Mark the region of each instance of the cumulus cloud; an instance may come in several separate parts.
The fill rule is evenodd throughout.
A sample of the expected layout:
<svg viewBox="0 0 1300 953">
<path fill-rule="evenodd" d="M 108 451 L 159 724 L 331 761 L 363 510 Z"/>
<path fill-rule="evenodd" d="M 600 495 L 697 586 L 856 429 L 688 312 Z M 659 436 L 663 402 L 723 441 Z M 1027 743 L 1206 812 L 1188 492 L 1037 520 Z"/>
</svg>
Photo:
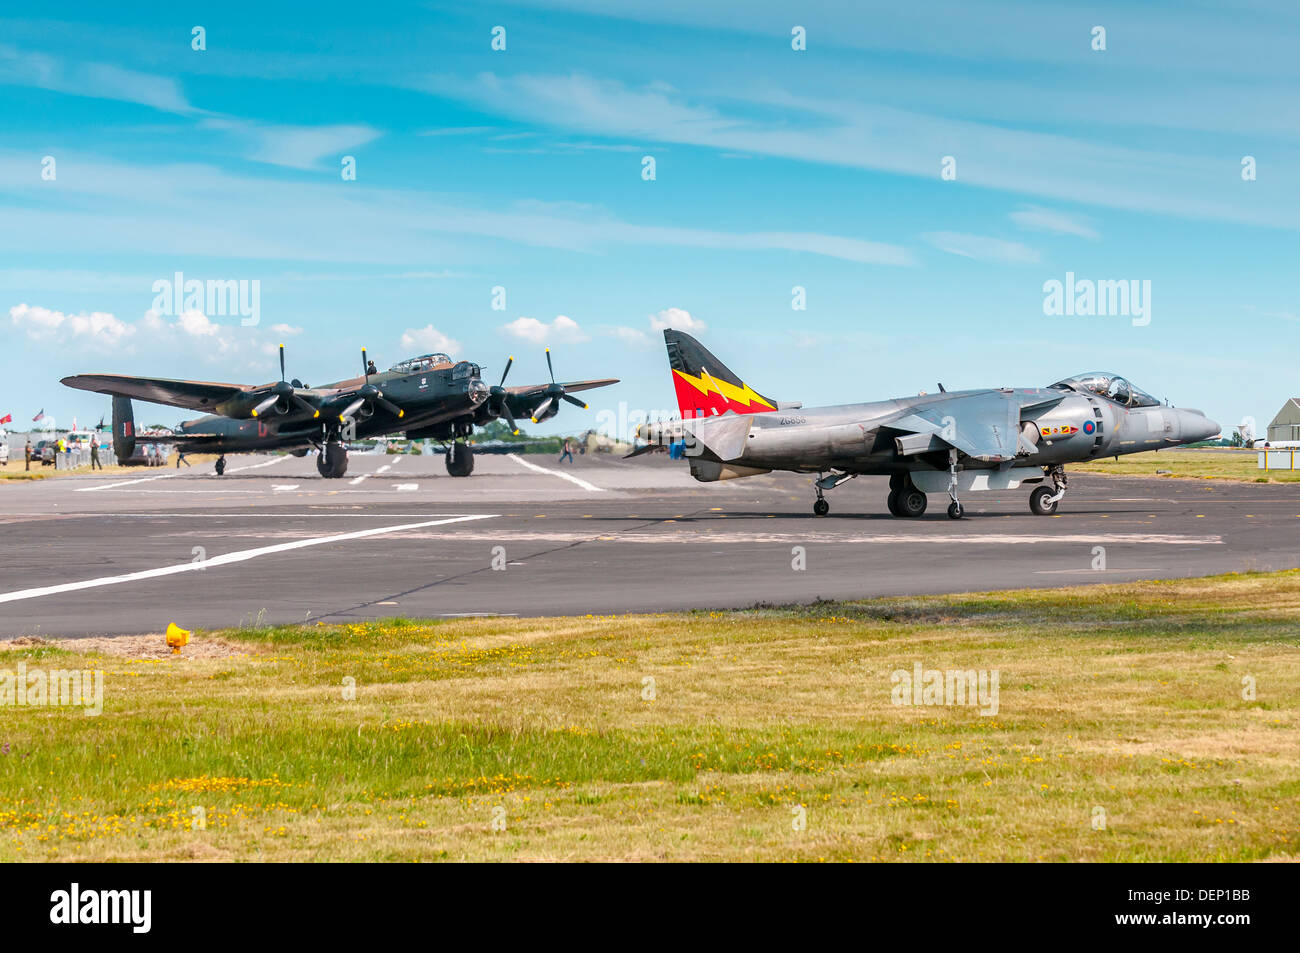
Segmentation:
<svg viewBox="0 0 1300 953">
<path fill-rule="evenodd" d="M 135 333 L 135 328 L 109 313 L 97 312 L 70 314 L 38 306 L 32 306 L 22 303 L 11 308 L 9 313 L 13 325 L 24 330 L 29 338 L 36 340 L 81 341 L 100 345 L 115 346 Z"/>
<path fill-rule="evenodd" d="M 670 307 L 650 316 L 649 321 L 652 330 L 659 331 L 671 328 L 692 333 L 707 331 L 707 325 L 702 321 L 693 317 L 689 312 L 680 308 Z"/>
<path fill-rule="evenodd" d="M 555 341 L 575 342 L 587 340 L 587 336 L 582 331 L 577 322 L 564 315 L 558 315 L 552 322 L 548 323 L 529 317 L 521 317 L 503 326 L 502 330 L 514 337 L 537 344 L 542 344 Z"/>
<path fill-rule="evenodd" d="M 47 344 L 59 344 L 69 351 L 116 355 L 134 354 L 138 351 L 169 358 L 198 359 L 208 363 L 221 364 L 239 370 L 257 370 L 267 367 L 277 350 L 259 329 L 215 322 L 198 310 L 188 310 L 175 317 L 166 316 L 152 310 L 145 312 L 137 321 L 125 321 L 108 312 L 83 312 L 75 314 L 23 303 L 9 308 L 10 322 L 16 330 L 30 339 Z M 270 330 L 280 337 L 299 333 L 302 329 L 289 325 L 277 325 Z"/>
<path fill-rule="evenodd" d="M 460 343 L 439 331 L 430 323 L 424 327 L 405 330 L 400 339 L 400 345 L 405 351 L 444 352 L 450 355 L 456 354 L 461 348 Z"/>
</svg>

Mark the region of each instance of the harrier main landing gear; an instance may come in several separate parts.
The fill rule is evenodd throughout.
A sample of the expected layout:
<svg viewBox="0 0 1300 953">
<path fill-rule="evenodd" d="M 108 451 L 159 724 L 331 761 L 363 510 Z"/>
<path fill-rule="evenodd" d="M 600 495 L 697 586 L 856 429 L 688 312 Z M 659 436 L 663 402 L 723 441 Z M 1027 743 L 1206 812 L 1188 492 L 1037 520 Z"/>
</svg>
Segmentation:
<svg viewBox="0 0 1300 953">
<path fill-rule="evenodd" d="M 924 514 L 928 504 L 928 497 L 914 485 L 909 475 L 896 473 L 890 476 L 890 491 L 887 501 L 889 512 L 896 517 L 905 518 L 917 518 Z"/>
<path fill-rule="evenodd" d="M 857 473 L 833 473 L 828 476 L 820 476 L 814 485 L 817 497 L 813 506 L 814 515 L 820 517 L 828 515 L 830 507 L 823 495 L 824 491 L 833 489 L 842 483 L 855 477 Z"/>
<path fill-rule="evenodd" d="M 226 461 L 224 455 L 220 455 L 215 462 L 214 467 L 216 474 L 219 476 L 223 475 L 226 467 Z"/>
<path fill-rule="evenodd" d="M 1060 465 L 1045 469 L 1053 481 L 1053 489 L 1040 485 L 1032 491 L 1030 499 L 1030 509 L 1036 515 L 1054 515 L 1059 503 L 1066 493 L 1067 485 L 1067 480 L 1064 467 Z"/>
</svg>

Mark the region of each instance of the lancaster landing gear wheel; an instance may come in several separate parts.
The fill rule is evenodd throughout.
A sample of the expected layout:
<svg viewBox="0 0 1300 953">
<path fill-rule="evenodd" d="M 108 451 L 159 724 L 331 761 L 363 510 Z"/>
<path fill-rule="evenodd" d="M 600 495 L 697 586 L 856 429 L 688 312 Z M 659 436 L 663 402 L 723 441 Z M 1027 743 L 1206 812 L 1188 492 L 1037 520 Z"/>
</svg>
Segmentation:
<svg viewBox="0 0 1300 953">
<path fill-rule="evenodd" d="M 829 511 L 829 503 L 823 498 L 819 498 L 814 502 L 813 509 L 814 514 L 819 517 L 826 516 Z"/>
<path fill-rule="evenodd" d="M 1032 491 L 1030 498 L 1030 509 L 1036 515 L 1053 515 L 1056 511 L 1059 501 L 1053 500 L 1047 503 L 1055 494 L 1052 489 L 1045 486 L 1039 486 Z"/>
<path fill-rule="evenodd" d="M 964 512 L 963 508 L 959 502 L 953 501 L 948 508 L 948 516 L 952 519 L 958 519 L 962 518 Z"/>
<path fill-rule="evenodd" d="M 226 466 L 226 462 L 224 456 L 220 456 L 215 462 L 214 467 L 216 474 L 219 476 L 223 475 Z"/>
<path fill-rule="evenodd" d="M 895 489 L 891 489 L 887 498 L 887 505 L 889 513 L 897 518 L 902 515 L 898 508 L 898 496 L 900 491 Z"/>
<path fill-rule="evenodd" d="M 346 448 L 339 442 L 329 442 L 324 445 L 317 459 L 317 468 L 321 476 L 325 478 L 340 478 L 346 473 L 348 462 Z"/>
<path fill-rule="evenodd" d="M 448 450 L 445 457 L 445 465 L 450 476 L 457 477 L 468 477 L 473 471 L 474 464 L 472 448 L 464 443 L 454 442 Z"/>
<path fill-rule="evenodd" d="M 925 512 L 928 501 L 927 495 L 914 487 L 898 491 L 895 498 L 895 504 L 897 515 L 906 518 L 914 518 L 919 517 Z"/>
</svg>

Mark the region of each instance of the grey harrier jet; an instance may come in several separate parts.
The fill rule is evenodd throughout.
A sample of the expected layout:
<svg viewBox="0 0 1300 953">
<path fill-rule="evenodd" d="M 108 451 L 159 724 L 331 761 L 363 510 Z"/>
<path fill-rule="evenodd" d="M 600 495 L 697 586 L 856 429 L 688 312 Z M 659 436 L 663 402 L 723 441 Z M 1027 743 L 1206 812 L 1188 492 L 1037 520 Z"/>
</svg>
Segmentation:
<svg viewBox="0 0 1300 953">
<path fill-rule="evenodd" d="M 770 399 L 754 390 L 690 335 L 669 328 L 664 334 L 682 420 L 642 424 L 637 436 L 650 443 L 633 453 L 684 440 L 691 473 L 699 481 L 709 482 L 782 470 L 819 474 L 813 511 L 819 517 L 830 511 L 823 493 L 861 474 L 889 475 L 888 509 L 897 517 L 920 517 L 926 510 L 928 493 L 948 492 L 950 518 L 963 516 L 959 492 L 1014 489 L 1023 484 L 1037 484 L 1030 494 L 1030 509 L 1038 515 L 1052 515 L 1066 492 L 1065 464 L 1197 442 L 1218 434 L 1221 428 L 1200 411 L 1167 406 L 1115 374 L 1096 372 L 1065 379 L 1045 388 L 1004 388 L 946 392 L 876 402 L 805 409 L 800 404 Z"/>
</svg>

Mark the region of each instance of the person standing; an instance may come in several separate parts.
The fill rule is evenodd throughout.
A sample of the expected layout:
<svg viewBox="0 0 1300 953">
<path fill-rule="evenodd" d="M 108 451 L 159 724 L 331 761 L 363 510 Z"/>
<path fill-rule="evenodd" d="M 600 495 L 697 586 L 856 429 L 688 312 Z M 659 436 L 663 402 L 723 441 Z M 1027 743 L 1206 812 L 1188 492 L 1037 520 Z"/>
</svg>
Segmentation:
<svg viewBox="0 0 1300 953">
<path fill-rule="evenodd" d="M 99 445 L 97 437 L 92 437 L 91 442 L 91 460 L 92 472 L 97 468 L 101 470 L 103 469 L 99 454 Z"/>
<path fill-rule="evenodd" d="M 572 450 L 572 445 L 570 439 L 566 437 L 563 446 L 563 452 L 558 462 L 563 463 L 566 456 L 571 464 L 574 460 Z"/>
<path fill-rule="evenodd" d="M 176 468 L 179 469 L 183 461 L 186 467 L 192 466 L 186 458 L 185 451 L 179 445 L 177 448 L 177 453 Z"/>
<path fill-rule="evenodd" d="M 26 438 L 25 451 L 25 470 L 30 472 L 30 466 L 32 451 L 32 447 L 30 439 L 30 435 Z"/>
</svg>

